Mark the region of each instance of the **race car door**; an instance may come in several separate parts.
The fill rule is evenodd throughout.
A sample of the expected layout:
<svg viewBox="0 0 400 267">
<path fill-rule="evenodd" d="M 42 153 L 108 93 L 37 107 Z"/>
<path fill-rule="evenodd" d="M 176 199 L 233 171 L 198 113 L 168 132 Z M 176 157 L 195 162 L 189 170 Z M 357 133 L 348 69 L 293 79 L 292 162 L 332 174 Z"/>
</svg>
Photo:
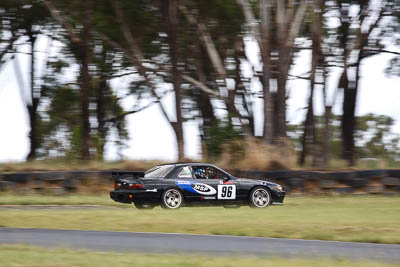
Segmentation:
<svg viewBox="0 0 400 267">
<path fill-rule="evenodd" d="M 210 200 L 226 202 L 233 201 L 236 199 L 237 184 L 237 180 L 228 180 L 229 175 L 211 166 L 194 166 L 192 167 L 195 180 L 195 185 L 194 183 L 193 189 L 198 192 L 200 196 L 199 199 L 202 200 Z"/>
</svg>

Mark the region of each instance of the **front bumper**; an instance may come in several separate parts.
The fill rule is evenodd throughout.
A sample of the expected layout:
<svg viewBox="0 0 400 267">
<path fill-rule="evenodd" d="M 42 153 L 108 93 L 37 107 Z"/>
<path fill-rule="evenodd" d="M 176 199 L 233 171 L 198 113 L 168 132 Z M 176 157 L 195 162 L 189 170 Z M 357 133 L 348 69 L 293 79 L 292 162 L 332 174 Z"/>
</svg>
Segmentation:
<svg viewBox="0 0 400 267">
<path fill-rule="evenodd" d="M 272 198 L 272 204 L 282 205 L 285 197 L 286 193 L 285 191 L 275 191 L 274 193 L 273 191 Z"/>
</svg>

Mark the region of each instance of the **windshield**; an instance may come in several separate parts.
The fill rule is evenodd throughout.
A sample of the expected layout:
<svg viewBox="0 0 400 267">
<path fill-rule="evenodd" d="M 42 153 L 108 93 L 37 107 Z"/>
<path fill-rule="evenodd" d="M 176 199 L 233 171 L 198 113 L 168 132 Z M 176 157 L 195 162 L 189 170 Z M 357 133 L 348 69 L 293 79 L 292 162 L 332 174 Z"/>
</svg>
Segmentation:
<svg viewBox="0 0 400 267">
<path fill-rule="evenodd" d="M 147 178 L 151 177 L 152 178 L 163 178 L 173 169 L 173 165 L 161 165 L 163 166 L 158 166 L 154 167 L 149 170 L 145 172 L 145 176 L 143 177 Z"/>
</svg>

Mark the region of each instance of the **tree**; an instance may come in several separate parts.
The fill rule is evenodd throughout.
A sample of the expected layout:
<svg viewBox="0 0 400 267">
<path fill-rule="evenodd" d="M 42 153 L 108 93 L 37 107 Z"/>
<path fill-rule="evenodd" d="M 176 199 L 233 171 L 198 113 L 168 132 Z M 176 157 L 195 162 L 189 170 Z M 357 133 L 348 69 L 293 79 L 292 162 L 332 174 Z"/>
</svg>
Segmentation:
<svg viewBox="0 0 400 267">
<path fill-rule="evenodd" d="M 392 128 L 394 125 L 394 120 L 388 116 L 373 114 L 370 113 L 356 118 L 357 123 L 355 126 L 355 159 L 366 158 L 374 158 L 384 160 L 389 163 L 398 160 L 400 152 L 399 146 L 400 138 L 399 134 L 393 133 Z M 341 149 L 343 141 L 341 137 L 341 116 L 335 115 L 331 115 L 331 136 L 328 143 L 333 158 L 338 159 L 342 159 L 342 153 Z M 288 125 L 289 130 L 288 132 L 297 149 L 301 154 L 302 146 L 302 135 L 305 125 L 305 121 L 299 125 Z M 315 126 L 317 138 L 319 139 L 324 137 L 325 120 L 324 116 L 315 116 Z M 325 146 L 319 142 L 316 146 Z M 316 149 L 321 149 L 320 147 Z"/>
<path fill-rule="evenodd" d="M 343 89 L 344 98 L 343 103 L 343 114 L 341 123 L 343 143 L 343 156 L 347 161 L 349 165 L 354 165 L 355 161 L 354 157 L 355 153 L 354 148 L 354 134 L 356 122 L 355 112 L 360 78 L 360 67 L 362 60 L 371 55 L 368 51 L 372 48 L 378 46 L 379 40 L 375 39 L 380 35 L 373 34 L 374 30 L 378 31 L 384 26 L 381 22 L 383 17 L 391 14 L 392 2 L 380 1 L 378 5 L 375 2 L 366 0 L 361 2 L 347 1 L 338 1 L 337 8 L 340 21 L 340 25 L 338 28 L 338 44 L 340 55 L 336 55 L 342 60 L 343 70 L 338 87 Z M 355 14 L 350 13 L 350 6 L 357 6 L 359 11 Z"/>
<path fill-rule="evenodd" d="M 30 130 L 29 131 L 29 141 L 30 145 L 27 159 L 32 160 L 36 158 L 38 149 L 40 145 L 41 139 L 38 128 L 39 121 L 38 108 L 41 100 L 42 88 L 38 82 L 41 77 L 36 69 L 39 64 L 36 59 L 37 57 L 35 49 L 37 49 L 37 41 L 40 34 L 50 30 L 52 26 L 48 19 L 49 17 L 47 10 L 37 3 L 30 3 L 26 1 L 10 1 L 6 1 L 0 5 L 4 10 L 0 18 L 4 37 L 9 36 L 6 40 L 6 44 L 0 55 L 0 68 L 6 57 L 9 54 L 14 61 L 15 69 L 20 89 L 20 93 L 25 103 L 28 113 Z M 29 75 L 29 83 L 28 87 L 22 76 L 22 71 L 16 56 L 21 52 L 15 45 L 16 43 L 23 44 L 25 37 L 30 47 L 30 66 L 28 67 Z M 46 62 L 42 65 L 46 68 Z"/>
</svg>

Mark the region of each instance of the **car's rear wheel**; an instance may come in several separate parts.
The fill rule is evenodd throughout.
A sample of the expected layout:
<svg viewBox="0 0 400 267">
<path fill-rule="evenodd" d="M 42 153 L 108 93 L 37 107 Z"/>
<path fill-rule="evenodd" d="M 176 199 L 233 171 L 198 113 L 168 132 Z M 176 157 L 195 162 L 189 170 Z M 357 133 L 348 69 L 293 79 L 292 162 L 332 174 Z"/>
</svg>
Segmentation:
<svg viewBox="0 0 400 267">
<path fill-rule="evenodd" d="M 269 190 L 263 187 L 256 187 L 251 191 L 250 196 L 249 203 L 250 201 L 250 207 L 257 208 L 264 208 L 268 206 L 271 202 L 271 196 Z"/>
<path fill-rule="evenodd" d="M 134 201 L 133 206 L 134 204 L 135 208 L 140 209 L 153 209 L 154 207 L 154 205 L 147 204 L 141 203 L 135 203 Z"/>
<path fill-rule="evenodd" d="M 161 207 L 167 209 L 175 209 L 180 208 L 183 203 L 183 195 L 179 190 L 175 189 L 167 189 L 162 195 L 161 203 Z"/>
</svg>

